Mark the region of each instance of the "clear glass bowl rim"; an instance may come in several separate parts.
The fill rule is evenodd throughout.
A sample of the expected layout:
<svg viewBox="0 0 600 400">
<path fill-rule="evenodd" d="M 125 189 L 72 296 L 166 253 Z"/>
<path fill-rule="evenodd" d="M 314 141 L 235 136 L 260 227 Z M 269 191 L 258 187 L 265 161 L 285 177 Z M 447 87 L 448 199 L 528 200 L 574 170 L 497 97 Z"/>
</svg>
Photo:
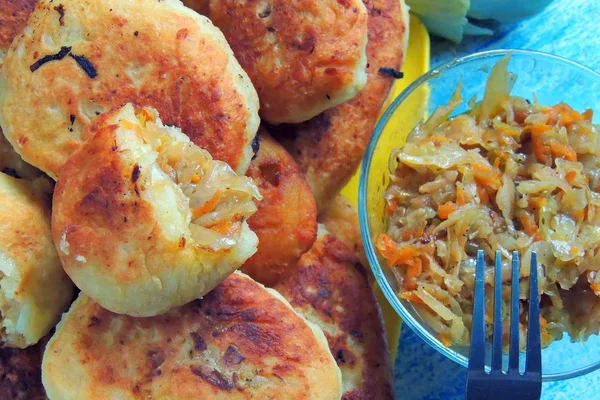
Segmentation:
<svg viewBox="0 0 600 400">
<path fill-rule="evenodd" d="M 378 121 L 368 145 L 363 161 L 360 173 L 358 198 L 359 216 L 359 221 L 362 239 L 370 266 L 377 282 L 391 306 L 402 319 L 402 323 L 407 325 L 423 340 L 443 355 L 466 368 L 468 364 L 468 359 L 450 348 L 444 346 L 418 323 L 413 318 L 400 301 L 384 275 L 372 242 L 368 218 L 367 202 L 367 186 L 369 173 L 375 149 L 385 126 L 401 104 L 420 86 L 440 76 L 445 71 L 454 67 L 471 61 L 503 56 L 509 53 L 516 55 L 528 55 L 545 58 L 553 62 L 558 62 L 594 75 L 600 80 L 600 74 L 574 61 L 548 53 L 531 50 L 505 49 L 493 50 L 475 53 L 464 57 L 458 58 L 431 69 L 411 84 L 398 96 L 392 102 Z M 543 374 L 542 381 L 555 381 L 578 377 L 594 371 L 600 368 L 600 360 L 597 363 L 581 368 L 561 373 L 549 374 Z"/>
</svg>

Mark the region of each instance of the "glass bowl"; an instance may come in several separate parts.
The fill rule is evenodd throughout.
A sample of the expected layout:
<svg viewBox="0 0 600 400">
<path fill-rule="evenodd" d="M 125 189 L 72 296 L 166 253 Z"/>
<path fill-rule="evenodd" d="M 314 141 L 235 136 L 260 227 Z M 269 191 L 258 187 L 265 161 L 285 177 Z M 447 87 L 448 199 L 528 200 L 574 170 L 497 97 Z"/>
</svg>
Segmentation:
<svg viewBox="0 0 600 400">
<path fill-rule="evenodd" d="M 445 356 L 463 366 L 468 366 L 469 347 L 454 345 L 446 347 L 409 302 L 398 297 L 398 287 L 389 268 L 374 247 L 374 239 L 386 230 L 383 194 L 389 182 L 388 160 L 392 149 L 401 147 L 412 129 L 436 108 L 447 103 L 458 84 L 462 81 L 463 85 L 462 93 L 465 103 L 455 111 L 455 115 L 467 110 L 466 102 L 475 94 L 479 100 L 483 97 L 487 78 L 492 66 L 508 53 L 513 53 L 508 70 L 518 75 L 511 94 L 530 99 L 535 95 L 541 104 L 551 105 L 564 101 L 579 112 L 591 107 L 596 113 L 593 122 L 600 123 L 600 74 L 566 59 L 539 52 L 519 50 L 495 50 L 476 54 L 455 60 L 432 70 L 418 79 L 396 98 L 383 115 L 375 129 L 362 164 L 359 187 L 359 216 L 362 238 L 373 273 L 386 298 L 405 323 L 424 340 Z M 600 368 L 600 337 L 594 334 L 585 342 L 572 342 L 566 333 L 562 340 L 554 342 L 542 352 L 543 381 L 567 379 L 582 375 Z M 520 356 L 521 371 L 524 367 L 524 354 Z M 489 369 L 489 355 L 492 351 L 488 351 L 487 365 Z"/>
</svg>

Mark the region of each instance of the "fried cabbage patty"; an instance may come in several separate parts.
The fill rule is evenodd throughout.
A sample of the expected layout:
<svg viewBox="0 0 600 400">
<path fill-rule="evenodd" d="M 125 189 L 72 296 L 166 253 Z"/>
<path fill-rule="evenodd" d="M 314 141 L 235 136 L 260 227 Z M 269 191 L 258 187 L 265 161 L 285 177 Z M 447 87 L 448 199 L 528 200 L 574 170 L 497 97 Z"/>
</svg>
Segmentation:
<svg viewBox="0 0 600 400">
<path fill-rule="evenodd" d="M 257 204 L 258 210 L 248 221 L 250 228 L 257 234 L 259 241 L 257 252 L 240 269 L 259 282 L 268 286 L 274 285 L 293 269 L 301 255 L 309 250 L 317 235 L 317 212 L 315 200 L 310 188 L 298 166 L 289 153 L 263 130 L 259 130 L 258 138 L 259 149 L 255 159 L 251 162 L 247 175 L 255 180 L 263 199 Z"/>
<path fill-rule="evenodd" d="M 42 0 L 36 6 L 22 34 L 18 36 L 8 52 L 0 73 L 0 124 L 5 135 L 24 159 L 56 179 L 67 158 L 88 139 L 88 128 L 103 113 L 130 102 L 140 106 L 151 106 L 157 108 L 166 124 L 180 126 L 193 142 L 209 151 L 214 158 L 226 162 L 240 174 L 245 172 L 252 156 L 251 144 L 259 125 L 257 93 L 247 75 L 236 60 L 222 33 L 209 20 L 186 7 L 179 0 L 60 0 Z"/>
<path fill-rule="evenodd" d="M 356 399 L 389 400 L 393 399 L 393 374 L 385 334 L 381 312 L 370 285 L 367 273 L 354 253 L 335 237 L 322 229 L 321 234 L 310 250 L 301 257 L 296 269 L 275 287 L 291 304 L 297 312 L 323 329 L 331 351 L 342 373 L 343 392 L 342 399 Z"/>
<path fill-rule="evenodd" d="M 133 106 L 129 104 L 102 117 L 91 135 L 91 139 L 69 158 L 57 183 L 53 202 L 52 225 L 53 237 L 65 270 L 82 291 L 109 310 L 134 316 L 154 316 L 204 295 L 245 262 L 256 250 L 258 240 L 245 221 L 257 210 L 253 199 L 260 199 L 260 193 L 250 178 L 239 176 L 224 162 L 213 160 L 209 153 L 195 145 L 178 128 L 164 126 L 155 109 L 143 108 L 136 114 Z"/>
<path fill-rule="evenodd" d="M 295 399 L 338 400 L 341 394 L 340 372 L 328 349 L 326 340 L 321 330 L 298 315 L 279 294 L 258 284 L 246 275 L 236 272 L 203 298 L 159 316 L 150 318 L 134 318 L 109 312 L 82 294 L 61 321 L 44 354 L 42 370 L 44 387 L 50 400 L 118 398 L 124 400 L 145 398 L 160 399 L 228 399 L 290 400 Z"/>
<path fill-rule="evenodd" d="M 185 3 L 206 14 L 223 32 L 240 63 L 250 77 L 258 93 L 261 106 L 260 114 L 263 120 L 273 123 L 295 123 L 302 122 L 351 99 L 364 87 L 367 81 L 366 67 L 367 23 L 368 17 L 366 8 L 361 0 L 267 0 L 261 1 L 241 0 L 186 0 Z"/>
<path fill-rule="evenodd" d="M 22 348 L 35 344 L 54 327 L 60 316 L 68 307 L 73 296 L 73 285 L 63 270 L 52 240 L 50 221 L 50 197 L 34 183 L 15 178 L 0 172 L 0 339 L 6 346 Z"/>
<path fill-rule="evenodd" d="M 394 81 L 382 68 L 400 69 L 404 61 L 408 39 L 409 21 L 408 8 L 403 0 L 363 0 L 369 15 L 368 21 L 367 68 L 368 79 L 365 87 L 351 100 L 325 112 L 301 124 L 283 124 L 270 127 L 269 132 L 281 142 L 298 163 L 310 186 L 316 199 L 319 213 L 322 213 L 355 173 L 363 157 L 383 105 Z"/>
</svg>

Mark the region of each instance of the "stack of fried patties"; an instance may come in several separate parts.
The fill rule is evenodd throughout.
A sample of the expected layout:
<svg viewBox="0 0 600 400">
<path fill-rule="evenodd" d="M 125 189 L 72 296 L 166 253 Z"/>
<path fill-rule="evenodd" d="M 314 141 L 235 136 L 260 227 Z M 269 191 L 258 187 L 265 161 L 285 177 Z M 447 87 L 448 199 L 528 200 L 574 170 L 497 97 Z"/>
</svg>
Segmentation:
<svg viewBox="0 0 600 400">
<path fill-rule="evenodd" d="M 359 164 L 381 108 L 403 59 L 408 32 L 406 6 L 397 0 L 325 0 L 220 1 L 188 2 L 197 12 L 176 0 L 52 0 L 32 1 L 0 0 L 0 127 L 0 194 L 0 373 L 0 399 L 353 399 L 392 399 L 391 366 L 379 307 L 371 290 L 353 207 L 338 195 Z"/>
</svg>

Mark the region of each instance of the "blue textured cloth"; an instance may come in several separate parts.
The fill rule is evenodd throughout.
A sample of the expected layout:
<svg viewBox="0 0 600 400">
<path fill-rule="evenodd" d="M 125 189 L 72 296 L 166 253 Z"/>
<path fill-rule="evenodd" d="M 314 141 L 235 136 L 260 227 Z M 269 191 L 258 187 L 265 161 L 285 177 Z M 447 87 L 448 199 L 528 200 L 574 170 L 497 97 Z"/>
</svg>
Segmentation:
<svg viewBox="0 0 600 400">
<path fill-rule="evenodd" d="M 458 45 L 442 40 L 432 38 L 432 67 L 455 58 L 481 51 L 506 48 L 529 49 L 547 52 L 576 61 L 596 71 L 600 71 L 600 0 L 557 0 L 535 17 L 514 25 L 502 26 L 492 22 L 483 24 L 495 30 L 496 35 L 492 37 L 476 37 L 468 38 Z M 466 374 L 466 370 L 438 353 L 419 338 L 408 327 L 403 327 L 395 370 L 396 398 L 404 400 L 444 400 L 463 399 Z M 600 371 L 579 378 L 558 382 L 544 383 L 542 400 L 585 400 L 600 399 Z"/>
</svg>

